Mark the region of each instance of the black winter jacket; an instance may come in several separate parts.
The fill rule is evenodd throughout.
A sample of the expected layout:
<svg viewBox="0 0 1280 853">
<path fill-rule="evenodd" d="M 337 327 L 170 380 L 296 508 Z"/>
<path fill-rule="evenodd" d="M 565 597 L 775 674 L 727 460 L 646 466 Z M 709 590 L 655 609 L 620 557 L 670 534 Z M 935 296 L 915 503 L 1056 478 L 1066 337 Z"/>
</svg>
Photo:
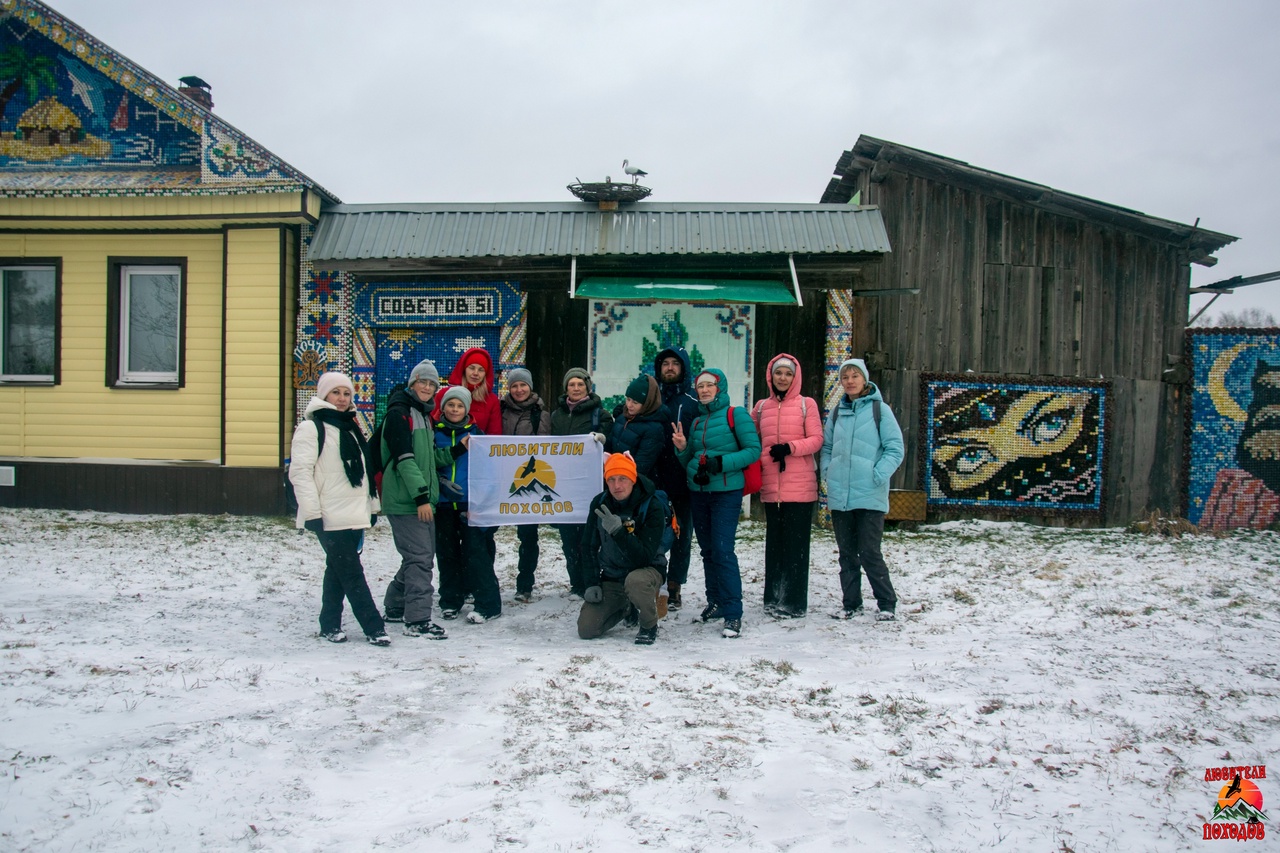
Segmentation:
<svg viewBox="0 0 1280 853">
<path fill-rule="evenodd" d="M 666 556 L 661 550 L 665 510 L 660 500 L 654 496 L 655 487 L 647 477 L 640 476 L 629 499 L 621 503 L 615 500 L 607 489 L 591 501 L 583 552 L 582 576 L 586 586 L 597 586 L 603 580 L 622 582 L 632 570 L 649 567 L 657 569 L 665 581 L 667 568 Z M 606 535 L 594 510 L 603 505 L 625 522 L 622 528 L 612 536 Z M 643 518 L 637 518 L 639 508 L 648 499 Z"/>
</svg>

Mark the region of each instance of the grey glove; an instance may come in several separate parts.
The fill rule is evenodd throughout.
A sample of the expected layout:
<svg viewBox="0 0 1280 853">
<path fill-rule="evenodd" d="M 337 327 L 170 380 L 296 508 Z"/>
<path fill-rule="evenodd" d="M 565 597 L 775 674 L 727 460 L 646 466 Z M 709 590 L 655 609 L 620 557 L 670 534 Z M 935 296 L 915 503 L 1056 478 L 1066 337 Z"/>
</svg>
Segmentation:
<svg viewBox="0 0 1280 853">
<path fill-rule="evenodd" d="M 595 510 L 595 515 L 600 518 L 600 524 L 606 534 L 612 536 L 622 529 L 623 525 L 623 521 L 606 507 L 602 505 Z"/>
<path fill-rule="evenodd" d="M 595 441 L 602 446 L 605 444 L 606 438 L 604 434 L 600 432 L 592 432 L 591 434 Z"/>
<path fill-rule="evenodd" d="M 586 588 L 584 594 L 584 600 L 589 603 L 598 604 L 603 601 L 603 591 L 601 586 L 597 585 Z"/>
</svg>

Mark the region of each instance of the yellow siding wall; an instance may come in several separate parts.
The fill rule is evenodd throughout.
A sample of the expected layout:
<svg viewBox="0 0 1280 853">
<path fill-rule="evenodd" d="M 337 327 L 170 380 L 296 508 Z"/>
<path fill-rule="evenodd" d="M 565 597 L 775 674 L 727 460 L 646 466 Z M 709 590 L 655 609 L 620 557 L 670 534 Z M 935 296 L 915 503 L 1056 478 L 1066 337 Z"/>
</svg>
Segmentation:
<svg viewBox="0 0 1280 853">
<path fill-rule="evenodd" d="M 0 234 L 0 257 L 62 257 L 61 383 L 54 387 L 0 387 L 0 456 L 75 457 L 157 460 L 218 460 L 220 452 L 222 234 L 155 235 Z M 106 299 L 109 256 L 187 257 L 187 279 L 185 387 L 174 391 L 106 388 Z"/>
<path fill-rule="evenodd" d="M 281 427 L 281 447 L 286 454 L 291 441 L 297 412 L 296 395 L 293 391 L 293 351 L 297 343 L 296 322 L 298 307 L 300 272 L 300 235 L 296 229 L 286 229 L 285 294 L 285 338 L 280 367 L 282 379 L 281 392 L 284 402 L 284 415 Z"/>
<path fill-rule="evenodd" d="M 93 197 L 75 198 L 26 198 L 4 199 L 5 215 L 37 218 L 48 217 L 50 221 L 43 224 L 52 227 L 83 229 L 87 227 L 99 227 L 98 223 L 82 221 L 80 217 L 109 219 L 106 225 L 113 228 L 130 227 L 129 219 L 134 218 L 134 227 L 148 227 L 146 220 L 164 217 L 201 217 L 215 219 L 245 217 L 270 217 L 274 220 L 291 217 L 304 222 L 302 192 L 286 192 L 217 196 L 128 197 L 109 198 Z M 312 192 L 307 199 L 308 214 L 314 219 L 320 200 Z"/>
<path fill-rule="evenodd" d="M 270 467 L 281 464 L 282 357 L 281 284 L 283 257 L 280 229 L 276 228 L 234 229 L 227 232 L 226 349 L 226 466 Z"/>
</svg>

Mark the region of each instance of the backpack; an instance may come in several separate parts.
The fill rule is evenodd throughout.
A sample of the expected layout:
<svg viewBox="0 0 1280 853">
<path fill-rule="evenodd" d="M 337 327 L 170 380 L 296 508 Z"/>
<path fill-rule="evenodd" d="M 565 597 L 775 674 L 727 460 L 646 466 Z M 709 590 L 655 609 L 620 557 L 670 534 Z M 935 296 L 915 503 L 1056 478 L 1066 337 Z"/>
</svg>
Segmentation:
<svg viewBox="0 0 1280 853">
<path fill-rule="evenodd" d="M 298 510 L 298 504 L 293 485 L 289 477 L 289 470 L 292 457 L 284 459 L 284 486 L 286 510 L 289 514 L 296 514 Z M 323 425 L 318 421 L 312 420 L 317 430 L 317 459 L 323 449 L 326 432 Z"/>
<path fill-rule="evenodd" d="M 757 458 L 742 470 L 744 480 L 743 495 L 747 496 L 756 494 L 762 489 L 762 472 L 760 459 Z M 743 448 L 736 432 L 733 413 L 735 407 L 731 405 L 728 410 L 727 417 L 728 424 L 739 449 Z M 752 420 L 753 430 L 756 424 Z"/>
<path fill-rule="evenodd" d="M 386 465 L 382 464 L 382 435 L 386 417 L 384 413 L 383 420 L 375 426 L 367 441 L 367 446 L 369 450 L 369 460 L 378 460 L 379 464 L 374 470 L 373 478 L 376 494 L 381 500 L 383 492 L 383 478 Z"/>
<path fill-rule="evenodd" d="M 876 428 L 878 440 L 880 438 L 881 420 L 881 400 L 873 400 L 872 404 L 873 420 Z M 833 422 L 839 406 L 838 403 L 831 411 L 828 416 L 828 423 Z"/>
<path fill-rule="evenodd" d="M 649 503 L 655 498 L 660 502 L 664 512 L 663 533 L 658 552 L 664 555 L 670 552 L 680 534 L 679 525 L 675 518 L 673 508 L 667 493 L 661 489 L 655 489 L 652 495 L 644 500 L 637 509 L 637 514 L 641 520 L 646 517 Z"/>
</svg>

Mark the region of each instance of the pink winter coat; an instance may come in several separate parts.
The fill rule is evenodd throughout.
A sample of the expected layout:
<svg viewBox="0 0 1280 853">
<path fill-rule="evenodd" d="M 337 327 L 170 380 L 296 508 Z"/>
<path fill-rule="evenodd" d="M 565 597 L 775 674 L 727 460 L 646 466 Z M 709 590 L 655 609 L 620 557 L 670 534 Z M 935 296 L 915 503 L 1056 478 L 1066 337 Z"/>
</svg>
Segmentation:
<svg viewBox="0 0 1280 853">
<path fill-rule="evenodd" d="M 763 502 L 812 502 L 818 499 L 818 483 L 816 471 L 816 457 L 823 445 L 823 433 L 819 407 L 812 398 L 804 397 L 800 393 L 802 374 L 799 361 L 792 355 L 781 353 L 770 360 L 766 374 L 771 389 L 774 362 L 784 357 L 795 364 L 795 379 L 780 401 L 775 393 L 757 403 L 751 411 L 761 438 L 762 486 L 760 497 Z M 785 470 L 780 471 L 780 466 L 768 452 L 773 445 L 784 443 L 790 446 L 791 454 L 785 457 Z"/>
</svg>

